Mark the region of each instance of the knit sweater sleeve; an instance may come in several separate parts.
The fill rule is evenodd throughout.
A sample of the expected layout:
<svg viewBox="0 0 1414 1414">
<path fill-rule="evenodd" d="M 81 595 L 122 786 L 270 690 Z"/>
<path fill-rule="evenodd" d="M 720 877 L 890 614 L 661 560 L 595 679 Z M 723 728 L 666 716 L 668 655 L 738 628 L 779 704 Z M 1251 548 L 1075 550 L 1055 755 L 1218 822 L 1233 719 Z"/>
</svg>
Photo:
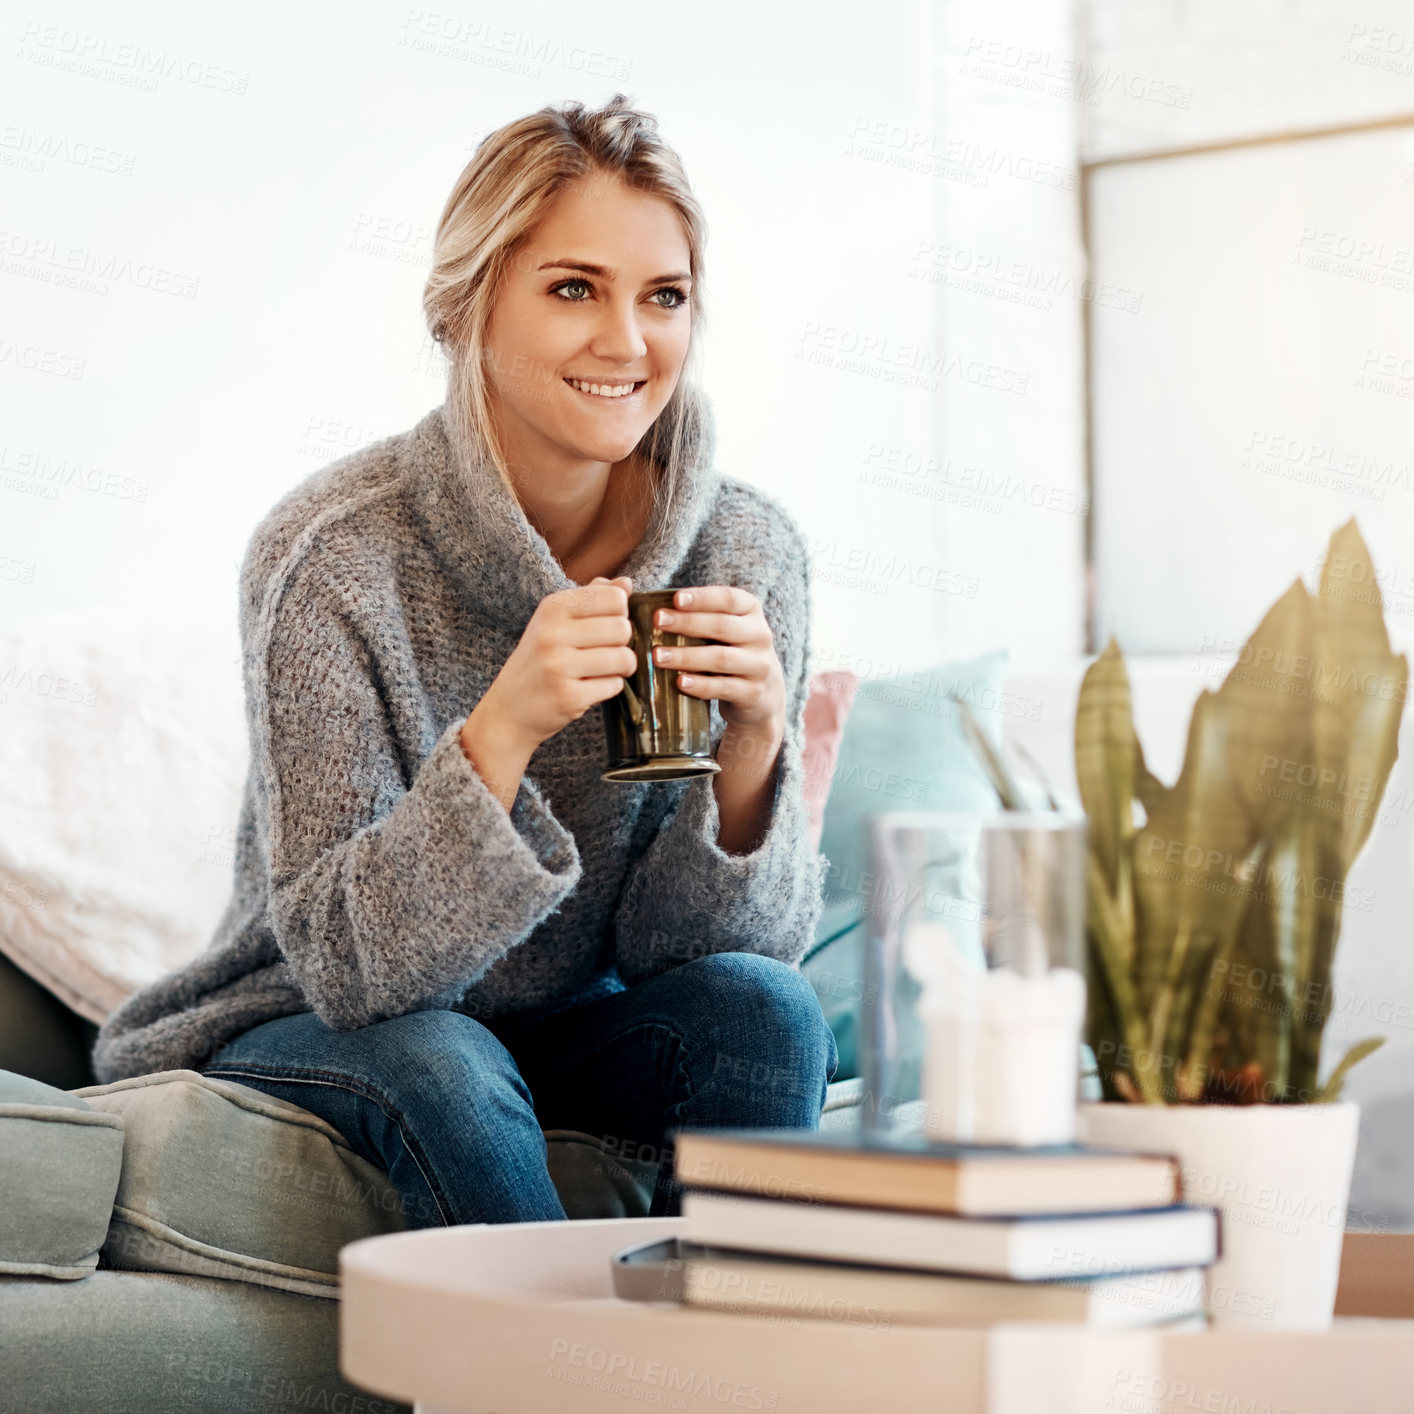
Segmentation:
<svg viewBox="0 0 1414 1414">
<path fill-rule="evenodd" d="M 462 718 L 454 716 L 418 766 L 395 731 L 387 695 L 397 690 L 382 677 L 389 670 L 327 582 L 308 574 L 266 597 L 255 626 L 243 633 L 258 823 L 269 871 L 269 926 L 310 1008 L 331 1028 L 343 1031 L 412 1011 L 450 1005 L 497 960 L 518 944 L 572 891 L 582 872 L 577 846 L 531 781 L 525 779 L 508 815 L 459 745 Z"/>
<path fill-rule="evenodd" d="M 802 751 L 809 651 L 810 606 L 808 560 L 803 543 L 763 598 L 763 610 L 783 669 L 787 694 L 787 712 L 768 827 L 754 851 L 741 855 L 726 853 L 717 842 L 720 820 L 712 776 L 699 776 L 680 788 L 679 802 L 628 874 L 615 919 L 618 969 L 628 986 L 704 954 L 733 951 L 755 952 L 797 965 L 811 943 L 821 908 L 825 862 L 810 839 Z"/>
</svg>

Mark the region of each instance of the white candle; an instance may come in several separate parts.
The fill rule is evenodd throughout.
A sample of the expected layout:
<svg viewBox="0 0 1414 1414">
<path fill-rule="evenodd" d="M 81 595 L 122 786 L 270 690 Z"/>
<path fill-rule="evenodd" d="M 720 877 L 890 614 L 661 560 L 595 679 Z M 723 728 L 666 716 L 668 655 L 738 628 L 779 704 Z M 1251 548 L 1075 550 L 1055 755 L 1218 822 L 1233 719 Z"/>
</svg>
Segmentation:
<svg viewBox="0 0 1414 1414">
<path fill-rule="evenodd" d="M 947 1141 L 1010 1144 L 1066 1143 L 1074 1140 L 1078 1063 L 1085 1013 L 1085 980 L 1079 972 L 1066 966 L 1024 976 L 1009 967 L 987 969 L 978 958 L 961 955 L 942 923 L 920 921 L 906 927 L 903 951 L 905 968 L 923 990 L 917 1005 L 924 1047 L 921 1081 L 925 1132 Z"/>
</svg>

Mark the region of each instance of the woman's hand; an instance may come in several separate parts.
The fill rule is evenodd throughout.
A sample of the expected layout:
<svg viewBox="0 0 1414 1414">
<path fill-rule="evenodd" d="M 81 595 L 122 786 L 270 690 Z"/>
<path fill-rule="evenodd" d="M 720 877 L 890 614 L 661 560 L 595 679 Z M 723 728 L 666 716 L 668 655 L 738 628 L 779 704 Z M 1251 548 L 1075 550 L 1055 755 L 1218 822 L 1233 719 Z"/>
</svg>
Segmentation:
<svg viewBox="0 0 1414 1414">
<path fill-rule="evenodd" d="M 677 590 L 672 610 L 657 610 L 654 625 L 685 635 L 714 641 L 703 645 L 654 649 L 654 664 L 678 672 L 677 685 L 684 694 L 718 701 L 721 714 L 733 736 L 779 741 L 783 735 L 787 702 L 783 668 L 775 650 L 772 633 L 758 598 L 744 589 L 718 585 Z"/>
<path fill-rule="evenodd" d="M 590 583 L 544 597 L 537 606 L 519 642 L 475 711 L 489 709 L 504 737 L 531 751 L 597 704 L 617 695 L 637 666 L 637 657 L 629 645 L 633 633 L 627 609 L 631 580 L 625 576 L 611 581 L 601 576 Z"/>
</svg>

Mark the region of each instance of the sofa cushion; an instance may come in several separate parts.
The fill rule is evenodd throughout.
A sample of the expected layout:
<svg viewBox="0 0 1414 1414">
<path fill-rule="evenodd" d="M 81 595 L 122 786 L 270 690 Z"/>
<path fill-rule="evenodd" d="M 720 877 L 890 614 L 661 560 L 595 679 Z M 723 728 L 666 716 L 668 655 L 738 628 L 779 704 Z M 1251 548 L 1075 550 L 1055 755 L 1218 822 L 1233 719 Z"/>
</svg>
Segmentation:
<svg viewBox="0 0 1414 1414">
<path fill-rule="evenodd" d="M 0 1274 L 79 1280 L 95 1271 L 119 1182 L 124 1143 L 122 1116 L 97 1110 L 76 1096 L 12 1072 L 0 1071 Z"/>
<path fill-rule="evenodd" d="M 208 941 L 230 894 L 233 839 L 248 751 L 234 619 L 134 617 L 107 611 L 71 611 L 29 619 L 0 636 L 0 776 L 8 788 L 0 793 L 0 950 L 80 1015 L 100 1024 L 127 996 L 196 956 Z"/>
<path fill-rule="evenodd" d="M 805 780 L 804 791 L 810 824 L 809 837 L 813 847 L 819 850 L 824 824 L 824 816 L 848 715 L 858 688 L 859 679 L 853 672 L 846 670 L 825 670 L 811 674 L 804 711 L 804 741 L 802 747 Z"/>
<path fill-rule="evenodd" d="M 863 1094 L 863 1079 L 856 1077 L 833 1081 L 829 1084 L 819 1123 L 820 1130 L 840 1130 L 857 1126 L 860 1118 L 859 1112 Z"/>
<path fill-rule="evenodd" d="M 385 1173 L 353 1152 L 338 1131 L 317 1116 L 249 1086 L 178 1069 L 82 1089 L 68 1097 L 125 1129 L 121 1179 L 109 1187 L 112 1224 L 96 1233 L 105 1267 L 232 1279 L 309 1295 L 338 1297 L 338 1250 L 349 1241 L 406 1228 L 400 1197 Z M 646 1216 L 657 1172 L 656 1162 L 615 1153 L 604 1142 L 573 1130 L 547 1130 L 547 1166 L 570 1219 Z M 834 1123 L 858 1098 L 848 1084 L 831 1084 L 821 1124 Z"/>
<path fill-rule="evenodd" d="M 240 1280 L 308 1295 L 336 1294 L 338 1250 L 348 1241 L 406 1228 L 399 1195 L 386 1174 L 352 1151 L 342 1135 L 318 1116 L 252 1088 L 185 1069 L 141 1076 L 73 1092 L 95 1109 L 122 1122 L 126 1133 L 121 1173 L 102 1256 L 105 1266 Z"/>
<path fill-rule="evenodd" d="M 1015 708 L 1001 692 L 1007 654 L 1001 650 L 970 660 L 888 677 L 865 679 L 859 684 L 846 719 L 824 817 L 821 849 L 828 861 L 824 906 L 813 945 L 800 968 L 813 985 L 840 1052 L 837 1080 L 857 1075 L 858 1038 L 866 985 L 862 940 L 873 881 L 867 821 L 872 814 L 901 810 L 971 810 L 990 814 L 998 809 L 996 795 L 967 741 L 954 695 L 969 705 L 992 742 L 999 746 L 1007 708 Z"/>
<path fill-rule="evenodd" d="M 648 1216 L 657 1174 L 657 1163 L 615 1152 L 608 1144 L 585 1133 L 567 1129 L 546 1129 L 546 1165 L 563 1207 L 571 1220 L 635 1217 Z"/>
<path fill-rule="evenodd" d="M 339 1369 L 339 1308 L 336 1303 L 224 1280 L 100 1269 L 84 1281 L 62 1284 L 0 1276 L 0 1409 L 15 1414 L 370 1414 L 410 1414 L 409 1406 L 351 1386 Z"/>
<path fill-rule="evenodd" d="M 616 1151 L 610 1143 L 571 1129 L 546 1129 L 547 1166 L 568 1216 L 574 1220 L 648 1216 L 657 1176 L 657 1161 Z M 857 1123 L 862 1080 L 850 1079 L 830 1083 L 820 1119 L 820 1129 L 844 1129 Z"/>
</svg>

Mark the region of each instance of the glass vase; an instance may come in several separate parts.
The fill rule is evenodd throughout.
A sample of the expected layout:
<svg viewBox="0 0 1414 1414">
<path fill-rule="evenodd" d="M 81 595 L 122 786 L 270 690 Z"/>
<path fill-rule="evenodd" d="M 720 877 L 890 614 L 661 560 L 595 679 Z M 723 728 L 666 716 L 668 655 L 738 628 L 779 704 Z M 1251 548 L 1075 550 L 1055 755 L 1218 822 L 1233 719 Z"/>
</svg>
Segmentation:
<svg viewBox="0 0 1414 1414">
<path fill-rule="evenodd" d="M 860 1124 L 866 1134 L 919 1136 L 936 1141 L 1025 1146 L 1074 1143 L 1085 1013 L 1085 819 L 1073 813 L 897 811 L 874 814 L 869 821 L 871 851 L 861 1066 L 865 1089 Z"/>
</svg>

